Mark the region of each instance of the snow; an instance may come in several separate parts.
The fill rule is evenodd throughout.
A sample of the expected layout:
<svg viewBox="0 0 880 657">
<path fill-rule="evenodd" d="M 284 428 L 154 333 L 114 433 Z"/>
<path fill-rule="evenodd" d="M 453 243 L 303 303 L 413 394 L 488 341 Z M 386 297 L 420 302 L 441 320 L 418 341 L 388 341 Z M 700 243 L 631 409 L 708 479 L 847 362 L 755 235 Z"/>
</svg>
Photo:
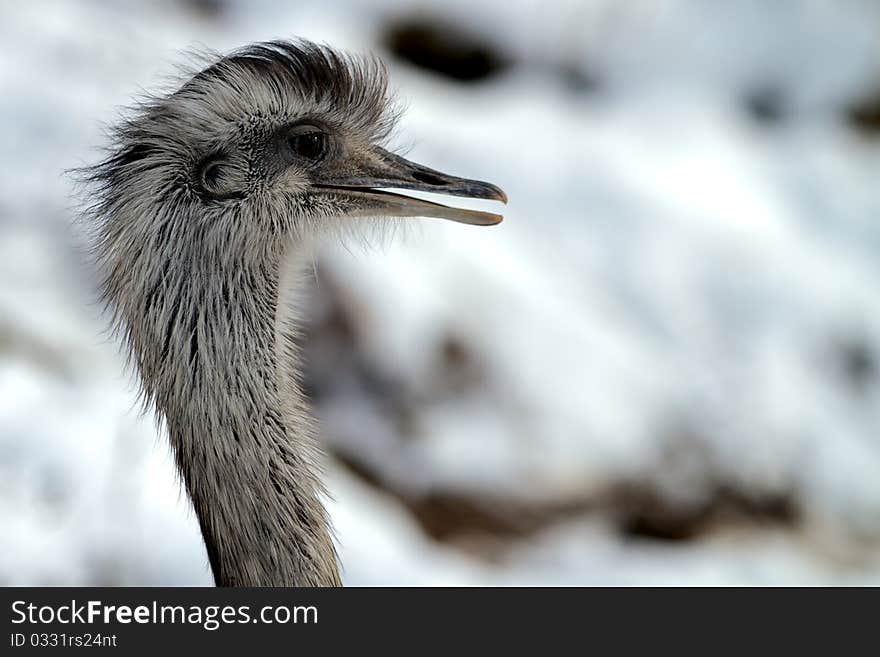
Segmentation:
<svg viewBox="0 0 880 657">
<path fill-rule="evenodd" d="M 426 2 L 337 2 L 316 5 L 232 2 L 213 20 L 180 3 L 7 2 L 0 11 L 0 113 L 5 145 L 0 191 L 0 583 L 209 584 L 210 576 L 197 528 L 154 418 L 138 414 L 133 383 L 99 313 L 70 226 L 75 202 L 64 169 L 94 160 L 103 122 L 140 90 L 160 87 L 179 51 L 200 43 L 221 51 L 249 41 L 295 34 L 347 48 L 380 50 L 408 109 L 396 138 L 416 162 L 500 184 L 510 198 L 503 225 L 487 230 L 428 221 L 376 250 L 325 246 L 313 297 L 320 299 L 327 278 L 357 310 L 358 349 L 370 367 L 401 387 L 413 424 L 402 428 L 380 393 L 341 383 L 317 406 L 328 445 L 367 463 L 389 488 L 416 497 L 436 491 L 531 502 L 600 497 L 618 482 L 642 481 L 674 504 L 703 499 L 715 480 L 757 496 L 791 491 L 801 510 L 797 526 L 728 526 L 679 542 L 622 536 L 611 514 L 596 509 L 554 521 L 526 538 L 513 539 L 494 560 L 428 536 L 402 501 L 331 461 L 328 488 L 347 584 L 880 584 L 880 231 L 879 144 L 846 126 L 843 109 L 875 87 L 880 41 L 878 6 L 868 0 L 833 3 L 584 2 L 447 2 L 442 10 Z M 486 82 L 458 84 L 389 57 L 377 43 L 386 20 L 415 13 L 457 21 L 513 59 L 513 67 Z M 782 95 L 781 120 L 764 125 L 748 115 L 744 97 L 770 88 Z M 451 335 L 472 358 L 464 373 L 443 373 L 442 349 Z M 669 463 L 669 444 L 688 435 L 705 455 Z M 596 89 L 578 92 L 564 84 L 563 65 L 596 77 Z M 868 374 L 857 381 L 847 363 L 853 349 L 868 351 Z"/>
</svg>

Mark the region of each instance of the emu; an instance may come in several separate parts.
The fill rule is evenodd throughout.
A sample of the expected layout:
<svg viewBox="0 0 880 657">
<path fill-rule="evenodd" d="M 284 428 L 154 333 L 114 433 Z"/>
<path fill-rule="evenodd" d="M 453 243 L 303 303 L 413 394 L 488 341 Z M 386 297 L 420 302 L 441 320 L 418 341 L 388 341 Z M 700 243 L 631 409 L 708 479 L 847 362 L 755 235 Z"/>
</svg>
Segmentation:
<svg viewBox="0 0 880 657">
<path fill-rule="evenodd" d="M 165 423 L 177 468 L 196 514 L 217 586 L 340 586 L 338 559 L 327 514 L 322 504 L 321 453 L 300 378 L 295 296 L 317 236 L 342 233 L 373 218 L 425 216 L 478 225 L 498 224 L 501 215 L 451 207 L 379 189 L 417 190 L 506 202 L 504 191 L 489 183 L 456 177 L 419 165 L 384 149 L 396 117 L 384 65 L 375 57 L 343 54 L 328 47 L 298 40 L 258 43 L 214 59 L 169 95 L 146 98 L 108 131 L 110 144 L 104 160 L 82 171 L 87 196 L 84 216 L 91 231 L 101 294 L 139 378 L 145 407 L 153 407 Z"/>
</svg>

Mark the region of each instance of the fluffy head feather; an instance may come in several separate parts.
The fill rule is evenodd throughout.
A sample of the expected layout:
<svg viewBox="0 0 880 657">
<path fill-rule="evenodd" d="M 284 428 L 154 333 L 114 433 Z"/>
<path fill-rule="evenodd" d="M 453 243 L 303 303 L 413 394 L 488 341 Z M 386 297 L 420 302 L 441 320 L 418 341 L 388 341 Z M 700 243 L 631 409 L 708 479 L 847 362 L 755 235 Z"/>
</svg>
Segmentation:
<svg viewBox="0 0 880 657">
<path fill-rule="evenodd" d="M 77 172 L 87 198 L 84 218 L 101 278 L 103 297 L 113 312 L 117 327 L 126 335 L 142 374 L 151 374 L 135 330 L 164 308 L 157 296 L 163 290 L 190 283 L 196 264 L 209 260 L 217 272 L 277 261 L 291 240 L 303 241 L 319 230 L 345 231 L 352 222 L 329 221 L 345 211 L 333 198 L 304 193 L 308 180 L 307 167 L 279 165 L 276 151 L 278 131 L 300 122 L 318 122 L 332 133 L 351 158 L 386 141 L 396 120 L 395 104 L 389 93 L 385 67 L 376 57 L 344 55 L 330 48 L 301 40 L 269 42 L 247 46 L 209 62 L 170 94 L 149 97 L 129 109 L 125 118 L 109 129 L 108 155 L 101 162 Z M 234 193 L 218 196 L 206 194 L 200 178 L 206 162 L 220 160 Z M 147 375 L 144 387 L 147 402 L 155 392 Z M 155 321 L 169 321 L 168 308 Z"/>
</svg>

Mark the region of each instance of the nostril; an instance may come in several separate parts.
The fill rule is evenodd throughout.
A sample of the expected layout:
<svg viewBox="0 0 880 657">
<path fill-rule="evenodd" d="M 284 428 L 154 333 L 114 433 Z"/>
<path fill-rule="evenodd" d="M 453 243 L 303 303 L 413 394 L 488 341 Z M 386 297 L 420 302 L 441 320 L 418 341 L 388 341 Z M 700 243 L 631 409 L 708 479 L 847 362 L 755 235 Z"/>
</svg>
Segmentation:
<svg viewBox="0 0 880 657">
<path fill-rule="evenodd" d="M 417 171 L 412 173 L 412 177 L 419 182 L 437 186 L 443 186 L 448 184 L 448 182 L 442 178 L 426 172 Z"/>
</svg>

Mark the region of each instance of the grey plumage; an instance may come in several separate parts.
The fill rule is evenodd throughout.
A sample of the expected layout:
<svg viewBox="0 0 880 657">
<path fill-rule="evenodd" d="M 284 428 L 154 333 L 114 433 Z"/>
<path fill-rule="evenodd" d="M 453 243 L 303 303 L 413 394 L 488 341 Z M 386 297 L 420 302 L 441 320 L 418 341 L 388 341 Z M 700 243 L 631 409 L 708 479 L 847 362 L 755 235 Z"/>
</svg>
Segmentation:
<svg viewBox="0 0 880 657">
<path fill-rule="evenodd" d="M 256 44 L 215 60 L 169 95 L 147 99 L 111 130 L 108 157 L 81 172 L 87 192 L 85 218 L 92 231 L 102 293 L 141 380 L 144 400 L 165 419 L 176 462 L 198 517 L 216 583 L 220 585 L 339 585 L 339 571 L 327 515 L 320 501 L 322 490 L 314 426 L 298 378 L 298 353 L 292 300 L 299 272 L 309 261 L 312 238 L 344 223 L 346 217 L 434 215 L 467 223 L 490 224 L 501 220 L 497 215 L 452 208 L 373 190 L 374 186 L 425 189 L 457 195 L 507 200 L 494 185 L 449 176 L 407 161 L 381 148 L 395 121 L 384 68 L 375 58 L 345 56 L 325 47 L 301 41 Z"/>
</svg>

